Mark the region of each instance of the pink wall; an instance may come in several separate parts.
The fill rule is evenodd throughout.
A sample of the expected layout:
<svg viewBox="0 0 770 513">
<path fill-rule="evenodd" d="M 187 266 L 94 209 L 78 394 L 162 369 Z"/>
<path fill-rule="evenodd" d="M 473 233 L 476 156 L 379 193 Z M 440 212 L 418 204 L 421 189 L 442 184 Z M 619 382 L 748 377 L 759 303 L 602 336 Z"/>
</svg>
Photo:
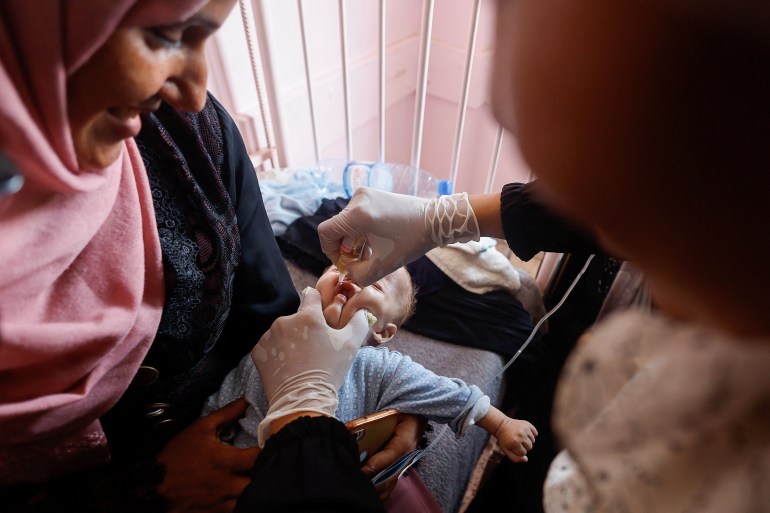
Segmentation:
<svg viewBox="0 0 770 513">
<path fill-rule="evenodd" d="M 434 16 L 420 167 L 442 178 L 450 176 L 469 37 L 474 6 L 473 0 L 436 0 Z M 296 3 L 283 0 L 254 0 L 254 9 L 263 25 L 255 24 L 268 48 L 267 82 L 271 90 L 282 167 L 310 166 L 315 160 Z M 412 156 L 414 117 L 423 4 L 412 0 L 387 0 L 386 53 L 386 107 L 385 161 L 409 164 Z M 304 6 L 320 158 L 346 158 L 338 0 L 304 0 Z M 353 128 L 353 158 L 359 160 L 377 160 L 379 144 L 378 93 L 378 0 L 351 0 L 346 3 L 351 117 Z M 488 78 L 493 45 L 492 32 L 493 3 L 487 0 L 482 5 L 458 170 L 457 190 L 483 192 L 492 160 L 497 128 L 489 107 Z M 233 113 L 255 114 L 257 102 L 238 8 L 217 36 L 210 57 L 212 64 L 211 88 Z M 505 182 L 529 180 L 529 171 L 519 156 L 513 135 L 505 134 L 493 190 L 498 190 Z"/>
</svg>

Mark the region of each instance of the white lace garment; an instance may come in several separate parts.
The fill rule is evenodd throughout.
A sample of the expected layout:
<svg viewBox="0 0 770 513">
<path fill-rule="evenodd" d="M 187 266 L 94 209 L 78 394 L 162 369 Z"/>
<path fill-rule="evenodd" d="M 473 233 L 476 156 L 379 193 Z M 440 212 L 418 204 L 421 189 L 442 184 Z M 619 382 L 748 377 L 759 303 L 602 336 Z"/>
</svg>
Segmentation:
<svg viewBox="0 0 770 513">
<path fill-rule="evenodd" d="M 583 337 L 565 367 L 557 392 L 554 409 L 554 427 L 565 448 L 552 463 L 545 483 L 544 502 L 546 513 L 575 512 L 649 513 L 742 513 L 770 511 L 770 340 L 734 340 L 721 333 L 701 327 L 677 323 L 648 313 L 629 312 L 614 315 Z"/>
</svg>

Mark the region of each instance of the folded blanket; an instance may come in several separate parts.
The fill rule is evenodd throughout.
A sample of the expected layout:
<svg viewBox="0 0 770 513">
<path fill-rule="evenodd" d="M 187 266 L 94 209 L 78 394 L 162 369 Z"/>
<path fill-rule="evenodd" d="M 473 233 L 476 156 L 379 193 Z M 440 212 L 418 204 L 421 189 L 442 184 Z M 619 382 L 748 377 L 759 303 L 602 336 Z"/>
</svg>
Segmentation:
<svg viewBox="0 0 770 513">
<path fill-rule="evenodd" d="M 496 249 L 496 240 L 488 237 L 482 237 L 479 241 L 451 244 L 445 247 L 432 249 L 426 255 L 432 262 L 456 283 L 470 292 L 482 294 L 496 290 L 504 290 L 515 296 L 521 285 L 520 276 L 508 258 Z"/>
</svg>

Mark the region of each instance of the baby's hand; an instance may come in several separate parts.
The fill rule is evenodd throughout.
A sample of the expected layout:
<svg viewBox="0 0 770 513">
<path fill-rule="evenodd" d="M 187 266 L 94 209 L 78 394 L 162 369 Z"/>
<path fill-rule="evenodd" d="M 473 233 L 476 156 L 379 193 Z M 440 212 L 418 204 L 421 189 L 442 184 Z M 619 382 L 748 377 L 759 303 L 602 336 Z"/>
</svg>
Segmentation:
<svg viewBox="0 0 770 513">
<path fill-rule="evenodd" d="M 509 418 L 506 418 L 496 432 L 495 435 L 502 450 L 511 461 L 516 462 L 528 462 L 527 454 L 532 448 L 538 433 L 535 427 L 527 421 Z"/>
</svg>

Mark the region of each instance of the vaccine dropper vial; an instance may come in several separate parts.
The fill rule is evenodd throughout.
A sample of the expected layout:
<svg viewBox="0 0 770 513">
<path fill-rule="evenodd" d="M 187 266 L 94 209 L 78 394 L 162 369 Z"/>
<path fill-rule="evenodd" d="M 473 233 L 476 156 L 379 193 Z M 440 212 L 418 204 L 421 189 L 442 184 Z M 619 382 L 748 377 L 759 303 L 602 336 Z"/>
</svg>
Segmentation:
<svg viewBox="0 0 770 513">
<path fill-rule="evenodd" d="M 339 273 L 339 278 L 338 283 L 342 283 L 342 282 L 347 274 L 346 266 L 350 263 L 359 260 L 364 250 L 365 240 L 361 239 L 355 239 L 350 236 L 346 236 L 343 240 L 340 246 L 340 257 L 337 266 Z"/>
</svg>

